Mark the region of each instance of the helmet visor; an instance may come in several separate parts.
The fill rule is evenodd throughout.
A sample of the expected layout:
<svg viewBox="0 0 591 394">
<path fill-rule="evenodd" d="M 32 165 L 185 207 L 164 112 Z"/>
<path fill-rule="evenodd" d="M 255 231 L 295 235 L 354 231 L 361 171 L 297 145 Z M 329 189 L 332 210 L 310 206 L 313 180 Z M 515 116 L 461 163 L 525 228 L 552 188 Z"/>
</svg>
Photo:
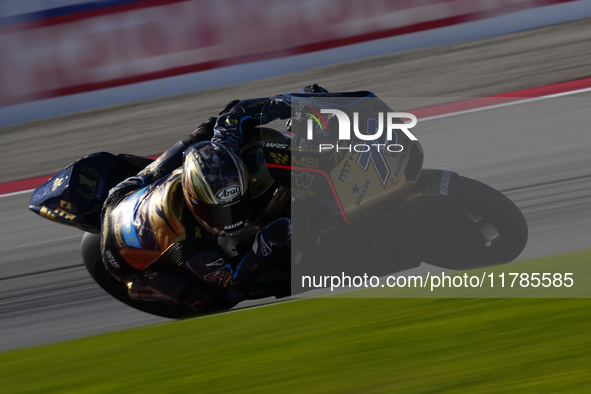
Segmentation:
<svg viewBox="0 0 591 394">
<path fill-rule="evenodd" d="M 213 233 L 223 236 L 230 236 L 238 234 L 244 227 L 247 223 L 251 207 L 249 195 L 247 195 L 235 202 L 229 204 L 219 205 L 215 205 L 200 203 L 193 206 L 195 214 L 198 220 L 208 228 Z"/>
</svg>

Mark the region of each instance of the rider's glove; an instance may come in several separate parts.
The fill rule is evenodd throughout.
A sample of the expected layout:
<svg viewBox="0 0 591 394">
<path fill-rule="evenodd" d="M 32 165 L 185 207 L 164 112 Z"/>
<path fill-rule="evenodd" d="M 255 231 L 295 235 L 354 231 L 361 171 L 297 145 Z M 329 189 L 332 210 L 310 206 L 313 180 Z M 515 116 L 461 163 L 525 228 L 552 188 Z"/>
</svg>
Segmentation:
<svg viewBox="0 0 591 394">
<path fill-rule="evenodd" d="M 229 287 L 233 285 L 233 274 L 231 265 L 227 263 L 227 258 L 223 251 L 218 248 L 204 251 L 196 254 L 189 259 L 186 263 L 186 266 L 205 283 L 214 287 L 223 288 Z"/>
<path fill-rule="evenodd" d="M 276 256 L 277 253 L 282 252 L 289 252 L 289 248 L 291 245 L 291 219 L 287 218 L 280 218 L 259 230 L 256 235 L 252 249 L 259 259 L 268 259 Z"/>
<path fill-rule="evenodd" d="M 196 136 L 205 135 L 209 136 L 210 139 L 213 134 L 213 129 L 217 120 L 218 119 L 214 117 L 210 117 L 206 122 L 200 124 L 197 128 L 192 134 Z"/>
<path fill-rule="evenodd" d="M 316 84 L 312 84 L 314 85 L 310 85 L 303 88 L 300 93 L 328 93 L 328 91 L 322 87 Z"/>
<path fill-rule="evenodd" d="M 233 100 L 227 104 L 226 105 L 219 113 L 220 116 L 229 112 L 236 104 L 240 102 L 240 100 L 236 100 L 238 99 L 234 100 Z"/>
</svg>

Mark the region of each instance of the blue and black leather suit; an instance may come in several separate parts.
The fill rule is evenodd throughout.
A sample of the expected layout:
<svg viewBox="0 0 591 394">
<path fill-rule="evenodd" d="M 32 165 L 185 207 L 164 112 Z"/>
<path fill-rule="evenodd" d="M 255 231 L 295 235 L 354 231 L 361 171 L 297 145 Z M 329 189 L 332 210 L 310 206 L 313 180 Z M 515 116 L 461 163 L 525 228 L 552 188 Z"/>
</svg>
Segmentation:
<svg viewBox="0 0 591 394">
<path fill-rule="evenodd" d="M 198 127 L 195 132 L 178 142 L 155 161 L 135 176 L 128 178 L 112 189 L 103 209 L 102 248 L 103 261 L 109 272 L 120 281 L 131 281 L 157 291 L 177 303 L 190 305 L 197 312 L 223 307 L 219 300 L 239 301 L 245 297 L 247 284 L 255 279 L 258 272 L 280 254 L 290 249 L 289 219 L 281 218 L 261 229 L 257 234 L 253 246 L 244 254 L 233 259 L 227 256 L 217 242 L 217 236 L 201 227 L 185 204 L 181 187 L 181 177 L 184 151 L 190 146 L 198 142 L 210 140 L 227 144 L 239 152 L 242 145 L 242 138 L 245 131 L 278 118 L 287 119 L 292 115 L 288 96 L 271 97 L 230 102 L 217 118 L 212 118 Z M 260 116 L 265 105 L 265 117 Z"/>
</svg>

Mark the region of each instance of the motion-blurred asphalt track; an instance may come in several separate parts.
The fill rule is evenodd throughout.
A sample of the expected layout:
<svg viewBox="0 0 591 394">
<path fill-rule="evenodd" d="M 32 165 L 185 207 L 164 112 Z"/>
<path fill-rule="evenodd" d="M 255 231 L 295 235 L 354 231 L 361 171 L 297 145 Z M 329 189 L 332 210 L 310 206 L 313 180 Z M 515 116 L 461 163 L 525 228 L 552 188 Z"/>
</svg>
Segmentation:
<svg viewBox="0 0 591 394">
<path fill-rule="evenodd" d="M 530 240 L 520 259 L 549 255 L 589 248 L 591 244 L 591 159 L 591 135 L 587 118 L 591 102 L 589 92 L 553 99 L 545 99 L 421 122 L 414 131 L 425 149 L 425 167 L 452 170 L 485 183 L 503 192 L 521 208 L 527 219 L 530 231 Z M 76 338 L 131 327 L 166 321 L 132 309 L 111 298 L 93 282 L 81 263 L 79 248 L 82 232 L 52 223 L 33 214 L 27 210 L 30 193 L 0 197 L 0 209 L 2 213 L 0 271 L 0 351 Z M 366 60 L 356 65 L 358 78 L 352 90 L 362 88 L 386 96 L 395 97 L 396 75 L 388 82 L 378 79 Z M 74 135 L 61 135 L 68 154 L 54 150 L 44 152 L 48 156 L 58 156 L 62 167 L 70 163 L 69 157 L 90 153 Z M 107 117 L 112 128 L 117 128 L 123 112 L 134 108 L 128 105 L 122 108 L 76 115 L 78 124 L 83 125 L 85 116 L 94 119 Z M 335 67 L 307 72 L 309 83 L 337 79 Z M 541 77 L 517 88 L 532 87 L 568 79 L 552 80 Z M 216 96 L 216 101 L 235 98 L 231 88 L 225 88 Z M 216 114 L 215 108 L 209 102 L 194 111 Z M 19 128 L 0 129 L 1 138 L 18 134 Z M 140 139 L 141 131 L 135 131 L 132 138 L 120 129 L 121 140 Z M 30 143 L 39 151 L 43 149 L 43 133 L 38 133 L 39 139 Z M 147 141 L 142 141 L 144 148 L 126 153 L 151 154 L 159 151 L 146 151 Z M 167 136 L 163 150 L 183 135 Z M 346 90 L 347 82 L 341 80 L 337 87 L 326 86 L 335 90 Z M 59 128 L 59 119 L 45 121 L 48 127 Z M 383 58 L 374 59 L 377 68 L 382 66 Z M 39 121 L 32 128 L 43 129 L 43 121 Z M 184 124 L 184 135 L 191 131 L 189 124 Z M 161 100 L 163 107 L 172 99 Z M 439 94 L 451 101 L 450 94 Z M 508 39 L 502 48 L 512 45 Z M 241 98 L 247 98 L 240 86 Z M 27 172 L 28 176 L 44 174 Z M 432 94 L 417 92 L 415 96 Z M 498 39 L 493 39 L 486 42 L 498 43 Z M 458 93 L 467 95 L 465 88 Z M 451 86 L 448 91 L 459 92 Z M 384 84 L 389 86 L 384 95 Z M 586 76 L 573 74 L 573 78 Z M 497 90 L 486 94 L 501 93 Z"/>
</svg>

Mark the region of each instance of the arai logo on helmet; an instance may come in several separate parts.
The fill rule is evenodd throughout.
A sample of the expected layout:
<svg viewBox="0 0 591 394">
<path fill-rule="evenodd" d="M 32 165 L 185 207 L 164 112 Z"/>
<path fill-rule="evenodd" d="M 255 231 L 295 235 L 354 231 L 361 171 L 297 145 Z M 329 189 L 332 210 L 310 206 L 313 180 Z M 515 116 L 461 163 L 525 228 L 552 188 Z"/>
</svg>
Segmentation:
<svg viewBox="0 0 591 394">
<path fill-rule="evenodd" d="M 215 196 L 219 201 L 225 201 L 230 200 L 240 195 L 240 188 L 241 187 L 233 185 L 235 186 L 229 186 L 217 192 Z"/>
</svg>

